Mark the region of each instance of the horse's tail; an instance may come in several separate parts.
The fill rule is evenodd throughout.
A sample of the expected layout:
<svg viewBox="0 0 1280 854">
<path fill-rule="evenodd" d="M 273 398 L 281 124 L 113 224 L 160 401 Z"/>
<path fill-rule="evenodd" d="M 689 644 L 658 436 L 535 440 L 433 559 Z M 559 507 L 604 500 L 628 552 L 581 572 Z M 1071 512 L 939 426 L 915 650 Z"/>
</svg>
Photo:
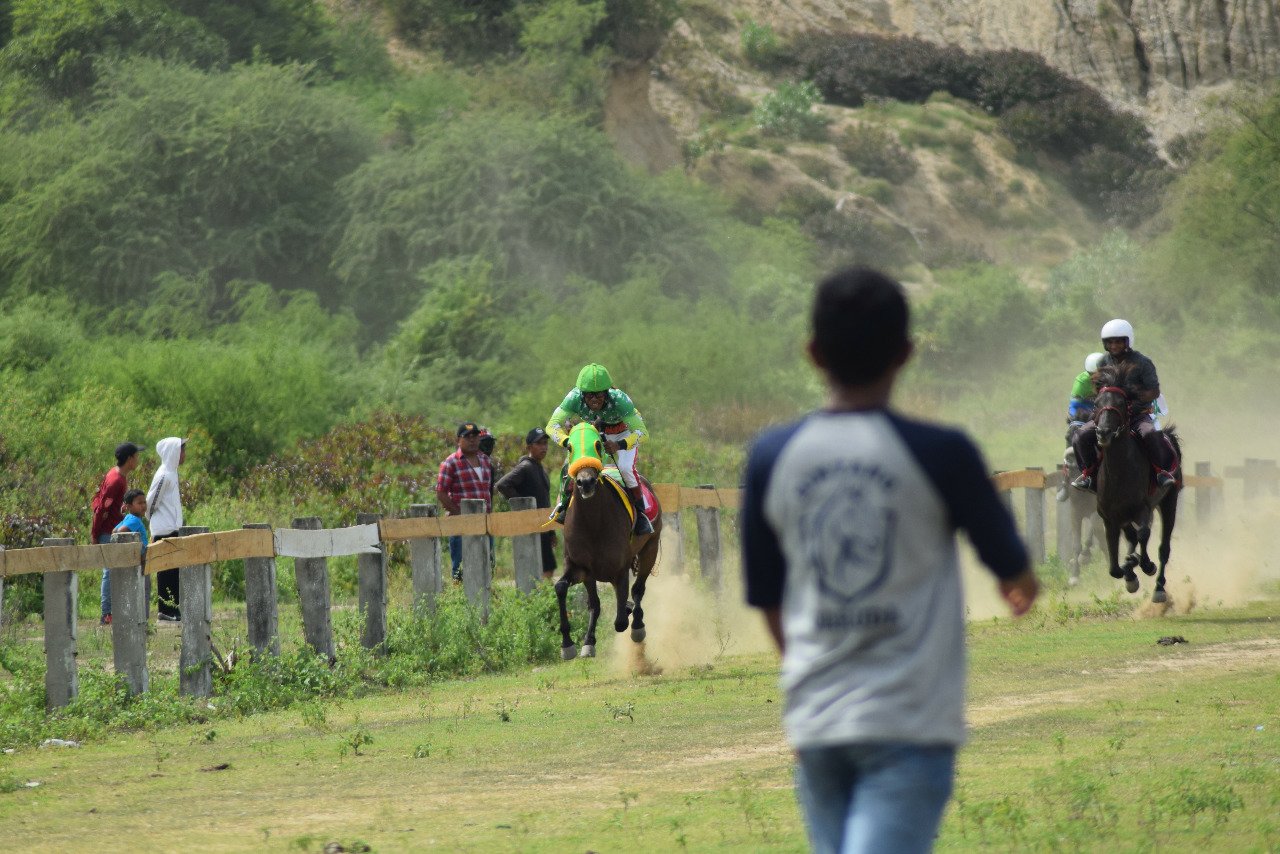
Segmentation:
<svg viewBox="0 0 1280 854">
<path fill-rule="evenodd" d="M 1175 454 L 1179 483 L 1182 479 L 1182 467 L 1183 455 L 1180 435 L 1177 433 L 1177 429 L 1175 425 L 1171 424 L 1166 427 L 1162 431 L 1172 446 Z"/>
</svg>

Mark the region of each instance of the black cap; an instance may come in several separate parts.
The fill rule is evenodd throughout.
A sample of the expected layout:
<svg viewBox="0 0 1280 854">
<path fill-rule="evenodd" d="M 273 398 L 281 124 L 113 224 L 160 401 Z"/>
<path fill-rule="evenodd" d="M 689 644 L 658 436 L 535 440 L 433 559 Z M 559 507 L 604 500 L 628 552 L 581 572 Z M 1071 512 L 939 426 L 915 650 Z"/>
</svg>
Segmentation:
<svg viewBox="0 0 1280 854">
<path fill-rule="evenodd" d="M 548 440 L 548 435 L 542 427 L 535 427 L 526 434 L 526 444 L 531 445 L 541 441 Z"/>
<path fill-rule="evenodd" d="M 145 449 L 143 447 L 131 442 L 125 442 L 117 446 L 114 453 L 118 464 L 122 464 L 137 453 Z"/>
<path fill-rule="evenodd" d="M 479 435 L 482 429 L 473 422 L 465 422 L 460 424 L 457 430 L 457 436 L 461 437 L 465 435 Z"/>
</svg>

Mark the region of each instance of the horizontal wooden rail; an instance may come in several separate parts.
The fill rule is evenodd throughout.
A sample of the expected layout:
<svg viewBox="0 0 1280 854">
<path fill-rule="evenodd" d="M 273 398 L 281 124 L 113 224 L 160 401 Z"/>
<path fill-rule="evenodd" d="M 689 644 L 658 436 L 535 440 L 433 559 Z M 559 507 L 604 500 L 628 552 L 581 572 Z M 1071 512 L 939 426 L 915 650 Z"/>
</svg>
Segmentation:
<svg viewBox="0 0 1280 854">
<path fill-rule="evenodd" d="M 146 572 L 239 559 L 286 557 L 329 557 L 373 553 L 381 542 L 481 535 L 516 537 L 551 530 L 546 510 L 537 509 L 485 514 L 383 519 L 374 524 L 320 530 L 278 529 L 244 529 L 170 538 L 151 544 L 147 551 Z M 131 543 L 81 546 L 60 546 L 0 551 L 0 577 L 28 574 L 130 567 L 138 564 L 139 547 Z M 735 509 L 741 506 L 741 489 L 692 487 L 669 483 L 653 484 L 653 489 L 665 513 L 698 508 Z M 996 490 L 1055 488 L 1063 482 L 1061 472 L 1036 468 L 996 472 L 991 478 Z M 1189 488 L 1223 488 L 1227 478 L 1267 481 L 1280 479 L 1280 468 L 1235 466 L 1225 468 L 1225 477 L 1186 475 L 1183 484 Z"/>
</svg>

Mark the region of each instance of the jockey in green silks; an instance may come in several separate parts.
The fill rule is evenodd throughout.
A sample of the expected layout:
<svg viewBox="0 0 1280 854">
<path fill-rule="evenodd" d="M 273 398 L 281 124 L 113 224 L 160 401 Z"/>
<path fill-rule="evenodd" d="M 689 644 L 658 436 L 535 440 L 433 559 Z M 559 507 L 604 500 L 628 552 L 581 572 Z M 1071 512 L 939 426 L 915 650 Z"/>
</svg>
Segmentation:
<svg viewBox="0 0 1280 854">
<path fill-rule="evenodd" d="M 594 363 L 581 368 L 576 383 L 553 413 L 545 428 L 552 440 L 563 446 L 569 440 L 565 425 L 573 418 L 600 423 L 605 450 L 613 456 L 636 511 L 634 535 L 639 536 L 653 533 L 652 525 L 644 512 L 644 498 L 635 470 L 635 456 L 639 445 L 646 437 L 647 429 L 631 398 L 623 391 L 615 387 L 607 369 L 602 365 Z M 562 524 L 566 509 L 567 473 L 562 473 L 561 491 L 553 517 Z"/>
</svg>

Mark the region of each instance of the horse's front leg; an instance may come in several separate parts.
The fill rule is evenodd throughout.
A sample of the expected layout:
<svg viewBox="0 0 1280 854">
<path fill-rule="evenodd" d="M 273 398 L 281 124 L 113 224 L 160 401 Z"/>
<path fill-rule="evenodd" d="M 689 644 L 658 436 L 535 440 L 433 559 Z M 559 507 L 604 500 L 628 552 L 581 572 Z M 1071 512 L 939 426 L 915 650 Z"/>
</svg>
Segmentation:
<svg viewBox="0 0 1280 854">
<path fill-rule="evenodd" d="M 624 570 L 620 579 L 613 582 L 617 607 L 614 625 L 615 631 L 620 633 L 626 630 L 628 626 L 631 607 L 627 599 L 627 589 L 626 585 L 630 575 Z"/>
<path fill-rule="evenodd" d="M 1127 592 L 1132 593 L 1137 592 L 1139 585 L 1137 577 L 1133 570 L 1139 563 L 1139 558 L 1135 551 L 1138 546 L 1139 535 L 1136 528 L 1131 524 L 1124 524 L 1122 529 L 1128 544 L 1129 553 L 1120 569 L 1124 580 Z"/>
<path fill-rule="evenodd" d="M 1114 578 L 1119 579 L 1124 577 L 1124 573 L 1119 564 L 1119 550 L 1120 526 L 1107 519 L 1104 526 L 1109 558 L 1109 574 Z"/>
<path fill-rule="evenodd" d="M 565 574 L 555 583 L 554 588 L 558 603 L 560 622 L 560 630 L 562 637 L 562 660 L 570 660 L 576 657 L 577 649 L 571 637 L 567 609 L 567 592 L 572 583 L 571 578 L 571 569 L 566 565 Z"/>
<path fill-rule="evenodd" d="M 646 635 L 642 602 L 645 592 L 648 572 L 637 575 L 631 590 L 632 609 L 631 620 L 631 639 L 637 643 L 644 642 Z"/>
<path fill-rule="evenodd" d="M 588 603 L 588 625 L 587 632 L 582 649 L 582 656 L 587 657 L 595 657 L 596 651 L 596 625 L 601 612 L 601 604 L 596 581 L 588 578 L 584 583 L 587 591 Z"/>
</svg>

